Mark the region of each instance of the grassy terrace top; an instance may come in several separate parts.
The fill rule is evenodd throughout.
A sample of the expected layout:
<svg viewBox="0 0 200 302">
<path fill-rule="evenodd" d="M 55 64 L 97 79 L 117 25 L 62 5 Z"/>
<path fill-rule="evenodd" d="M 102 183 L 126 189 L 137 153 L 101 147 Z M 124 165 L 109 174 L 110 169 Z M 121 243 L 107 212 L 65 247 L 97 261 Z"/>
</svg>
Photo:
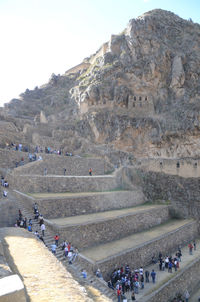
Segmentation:
<svg viewBox="0 0 200 302">
<path fill-rule="evenodd" d="M 125 216 L 131 214 L 136 214 L 143 211 L 159 208 L 163 208 L 163 205 L 143 205 L 141 206 L 137 206 L 132 208 L 128 208 L 103 212 L 96 213 L 85 215 L 87 214 L 76 216 L 62 218 L 54 219 L 49 220 L 51 221 L 51 222 L 60 226 L 78 225 L 100 221 L 109 219 L 113 219 L 119 217 Z"/>
<path fill-rule="evenodd" d="M 37 199 L 50 199 L 70 197 L 88 196 L 98 195 L 109 194 L 115 193 L 118 192 L 131 192 L 129 191 L 128 191 L 120 189 L 116 189 L 116 190 L 107 191 L 101 192 L 84 192 L 74 193 L 70 192 L 58 193 L 30 193 L 26 194 Z"/>
<path fill-rule="evenodd" d="M 132 249 L 137 247 L 138 246 L 165 234 L 169 232 L 174 231 L 178 228 L 179 228 L 193 221 L 192 219 L 188 220 L 179 220 L 173 219 L 159 226 L 154 227 L 147 231 L 145 231 L 128 236 L 120 240 L 116 240 L 108 243 L 99 245 L 96 247 L 90 247 L 87 251 L 87 249 L 81 253 L 88 258 L 94 261 L 100 261 L 109 257 L 117 254 L 128 249 Z"/>
</svg>

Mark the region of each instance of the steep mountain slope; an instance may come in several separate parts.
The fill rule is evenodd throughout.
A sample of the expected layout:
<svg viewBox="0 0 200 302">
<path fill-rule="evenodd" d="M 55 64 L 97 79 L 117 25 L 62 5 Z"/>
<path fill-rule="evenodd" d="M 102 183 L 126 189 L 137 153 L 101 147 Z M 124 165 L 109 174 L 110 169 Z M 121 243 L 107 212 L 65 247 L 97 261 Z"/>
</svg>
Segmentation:
<svg viewBox="0 0 200 302">
<path fill-rule="evenodd" d="M 200 52 L 200 25 L 183 19 L 168 11 L 158 9 L 146 13 L 136 19 L 132 19 L 125 30 L 120 35 L 112 35 L 110 41 L 106 43 L 93 55 L 61 76 L 53 76 L 47 85 L 32 91 L 27 90 L 22 96 L 20 100 L 12 100 L 6 107 L 6 112 L 17 117 L 29 116 L 33 118 L 43 111 L 45 118 L 49 124 L 54 123 L 58 129 L 62 129 L 64 136 L 70 130 L 74 137 L 88 139 L 91 143 L 100 144 L 106 144 L 109 149 L 111 145 L 115 149 L 132 153 L 137 157 L 172 157 L 199 156 L 200 136 Z"/>
</svg>

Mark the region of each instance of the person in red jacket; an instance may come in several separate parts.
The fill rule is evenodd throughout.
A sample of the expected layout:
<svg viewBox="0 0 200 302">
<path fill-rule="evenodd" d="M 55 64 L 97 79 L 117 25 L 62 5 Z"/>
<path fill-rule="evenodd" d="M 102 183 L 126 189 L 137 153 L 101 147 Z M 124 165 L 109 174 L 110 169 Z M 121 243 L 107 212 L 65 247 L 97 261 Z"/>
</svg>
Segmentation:
<svg viewBox="0 0 200 302">
<path fill-rule="evenodd" d="M 193 246 L 192 243 L 189 243 L 188 246 L 189 250 L 189 254 L 192 255 Z"/>
<path fill-rule="evenodd" d="M 117 291 L 118 302 L 122 301 L 121 300 L 121 291 L 120 287 Z"/>
<path fill-rule="evenodd" d="M 56 234 L 54 237 L 56 247 L 57 245 L 58 247 L 58 242 L 60 237 Z"/>
</svg>

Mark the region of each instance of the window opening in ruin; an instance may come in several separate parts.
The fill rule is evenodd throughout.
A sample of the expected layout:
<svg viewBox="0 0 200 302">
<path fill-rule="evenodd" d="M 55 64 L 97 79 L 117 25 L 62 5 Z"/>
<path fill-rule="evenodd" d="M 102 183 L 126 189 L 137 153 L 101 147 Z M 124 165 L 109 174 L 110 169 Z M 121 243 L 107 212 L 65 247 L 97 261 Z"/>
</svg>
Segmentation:
<svg viewBox="0 0 200 302">
<path fill-rule="evenodd" d="M 180 169 L 180 163 L 178 161 L 176 165 L 178 169 L 179 167 Z"/>
<path fill-rule="evenodd" d="M 143 98 L 139 97 L 139 101 L 143 100 L 141 99 Z"/>
<path fill-rule="evenodd" d="M 134 95 L 134 101 L 136 101 L 136 97 Z"/>
<path fill-rule="evenodd" d="M 147 97 L 145 97 L 145 101 L 147 101 Z"/>
</svg>

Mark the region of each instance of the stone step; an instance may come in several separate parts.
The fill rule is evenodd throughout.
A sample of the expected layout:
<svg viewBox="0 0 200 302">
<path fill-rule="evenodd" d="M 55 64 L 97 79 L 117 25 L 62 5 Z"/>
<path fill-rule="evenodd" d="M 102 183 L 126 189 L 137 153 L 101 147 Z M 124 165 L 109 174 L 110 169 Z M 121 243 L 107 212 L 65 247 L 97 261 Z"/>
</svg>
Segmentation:
<svg viewBox="0 0 200 302">
<path fill-rule="evenodd" d="M 39 175 L 23 175 L 19 174 L 15 175 L 14 174 L 10 174 L 7 179 L 11 187 L 13 187 L 17 190 L 23 192 L 29 193 L 52 192 L 83 192 L 96 191 L 94 192 L 103 191 L 109 191 L 118 188 L 119 184 L 113 175 L 86 176 L 72 176 L 50 175 L 43 176 Z"/>
<path fill-rule="evenodd" d="M 59 247 L 55 256 L 60 261 L 66 266 L 68 271 L 74 272 L 75 279 L 79 279 L 82 280 L 81 274 L 81 270 L 83 267 L 82 265 L 77 262 L 78 257 L 77 256 L 76 262 L 71 265 L 68 264 L 68 260 L 63 254 L 63 250 Z M 106 295 L 111 298 L 111 300 L 116 297 L 113 293 L 113 291 L 111 291 L 107 293 L 107 286 L 105 285 L 102 290 L 100 290 L 99 285 L 99 279 L 98 279 L 92 274 L 93 275 L 88 274 L 88 276 L 92 281 L 94 277 L 95 278 L 97 279 L 90 284 L 89 282 L 88 282 L 90 286 L 94 286 L 104 294 L 106 289 Z M 44 240 L 47 241 L 48 241 L 47 248 L 48 246 L 49 251 L 51 251 L 51 244 L 55 242 L 54 241 L 53 237 L 55 234 L 51 232 L 47 226 L 45 233 Z M 41 230 L 40 229 L 39 224 L 34 224 L 33 227 L 33 231 L 34 233 L 37 229 L 40 235 L 41 234 Z M 23 216 L 24 214 L 24 210 L 23 203 L 19 203 Z M 30 213 L 30 218 L 34 219 L 34 214 L 32 213 L 33 214 Z M 29 215 L 29 212 L 27 211 L 26 210 L 26 214 Z M 102 286 L 100 281 L 100 287 Z"/>
<path fill-rule="evenodd" d="M 54 232 L 59 234 L 62 239 L 66 239 L 71 242 L 80 249 L 95 245 L 100 243 L 112 241 L 116 239 L 119 239 L 133 233 L 144 230 L 169 220 L 169 215 L 168 206 L 158 205 L 143 205 L 130 208 L 103 212 L 99 213 L 55 219 L 45 220 L 45 222 Z"/>
<path fill-rule="evenodd" d="M 91 192 L 69 193 L 41 193 L 31 194 L 35 201 L 38 205 L 40 211 L 43 215 L 49 219 L 59 218 L 64 217 L 94 213 L 111 210 L 123 208 L 127 208 L 135 206 L 144 203 L 144 196 L 142 190 L 138 188 L 135 188 L 134 191 L 125 191 L 121 190 L 110 192 Z M 31 197 L 27 196 L 27 203 Z"/>
<path fill-rule="evenodd" d="M 197 237 L 198 231 L 197 222 L 193 220 L 181 220 L 173 219 L 159 226 L 154 227 L 150 230 L 137 233 L 112 242 L 99 245 L 84 250 L 79 256 L 81 264 L 87 266 L 88 270 L 93 271 L 95 267 L 99 267 L 104 277 L 106 279 L 114 268 L 124 266 L 129 263 L 132 269 L 148 265 L 151 261 L 153 255 L 159 251 L 164 254 L 170 253 L 178 248 L 178 246 L 182 246 Z"/>
</svg>

